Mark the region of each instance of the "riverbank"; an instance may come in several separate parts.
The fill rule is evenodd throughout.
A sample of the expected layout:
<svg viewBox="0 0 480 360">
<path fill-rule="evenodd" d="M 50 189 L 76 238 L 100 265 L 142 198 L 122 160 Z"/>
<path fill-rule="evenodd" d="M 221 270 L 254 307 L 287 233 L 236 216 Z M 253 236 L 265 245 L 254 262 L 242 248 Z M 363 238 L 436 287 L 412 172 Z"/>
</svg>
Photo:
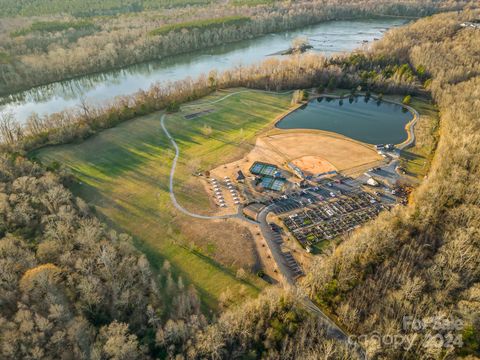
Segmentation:
<svg viewBox="0 0 480 360">
<path fill-rule="evenodd" d="M 0 96 L 7 96 L 36 87 L 49 85 L 54 83 L 77 79 L 81 77 L 102 73 L 123 70 L 133 66 L 166 60 L 172 57 L 186 54 L 190 54 L 199 50 L 207 50 L 248 40 L 253 40 L 273 34 L 294 32 L 300 29 L 306 29 L 329 22 L 340 21 L 356 22 L 382 20 L 394 23 L 404 23 L 408 19 L 400 17 L 394 18 L 386 16 L 379 16 L 374 13 L 353 15 L 345 9 L 332 14 L 325 14 L 321 11 L 316 15 L 316 10 L 311 14 L 293 22 L 280 22 L 273 24 L 267 20 L 257 16 L 245 16 L 245 23 L 228 23 L 229 17 L 211 19 L 213 28 L 208 30 L 216 34 L 208 40 L 205 36 L 193 37 L 195 26 L 188 31 L 178 31 L 183 26 L 194 26 L 196 22 L 175 23 L 166 27 L 172 31 L 156 35 L 155 31 L 163 28 L 154 28 L 145 34 L 139 35 L 143 42 L 143 46 L 138 49 L 134 57 L 129 54 L 133 50 L 115 47 L 115 51 L 110 54 L 109 62 L 101 59 L 93 63 L 88 59 L 98 57 L 105 50 L 99 49 L 98 54 L 88 49 L 83 50 L 91 56 L 87 57 L 73 56 L 72 50 L 78 48 L 88 39 L 90 35 L 86 35 L 82 42 L 70 43 L 68 47 L 58 44 L 56 48 L 70 65 L 64 68 L 63 62 L 57 62 L 57 56 L 51 57 L 49 51 L 32 54 L 37 60 L 44 63 L 43 68 L 35 68 L 35 64 L 28 61 L 23 61 L 26 49 L 18 56 L 14 53 L 8 56 L 9 73 L 18 67 L 23 68 L 23 75 L 28 75 L 12 82 L 9 75 L 0 79 Z M 41 36 L 28 33 L 20 37 L 14 36 L 17 42 L 27 41 L 30 36 Z M 178 47 L 170 43 L 173 38 L 189 45 Z M 142 50 L 147 44 L 156 48 L 168 50 L 157 50 L 146 52 Z M 99 29 L 104 25 L 96 19 L 91 22 Z M 102 39 L 104 35 L 95 32 L 90 36 L 100 36 L 94 44 Z M 223 19 L 227 21 L 220 27 L 215 23 Z M 360 43 L 368 42 L 374 39 L 363 39 Z M 30 74 L 30 67 L 37 72 Z M 27 42 L 25 49 L 30 48 Z M 49 26 L 47 21 L 44 26 Z M 206 22 L 203 20 L 198 23 Z"/>
<path fill-rule="evenodd" d="M 192 52 L 187 54 L 168 57 L 161 60 L 139 64 L 116 70 L 78 77 L 65 81 L 53 83 L 6 96 L 0 99 L 0 112 L 13 114 L 18 121 L 23 122 L 34 112 L 42 116 L 77 107 L 83 100 L 95 106 L 100 106 L 118 96 L 130 95 L 140 89 L 147 92 L 152 85 L 184 79 L 188 76 L 194 78 L 214 69 L 219 72 L 230 70 L 241 64 L 244 66 L 260 62 L 267 59 L 267 55 L 287 48 L 293 39 L 300 36 L 307 36 L 314 47 L 313 51 L 329 56 L 335 53 L 347 52 L 362 45 L 363 40 L 372 41 L 376 38 L 380 38 L 387 29 L 403 24 L 403 19 L 367 19 L 366 20 L 346 21 L 341 20 L 325 22 L 295 30 L 284 31 Z"/>
</svg>

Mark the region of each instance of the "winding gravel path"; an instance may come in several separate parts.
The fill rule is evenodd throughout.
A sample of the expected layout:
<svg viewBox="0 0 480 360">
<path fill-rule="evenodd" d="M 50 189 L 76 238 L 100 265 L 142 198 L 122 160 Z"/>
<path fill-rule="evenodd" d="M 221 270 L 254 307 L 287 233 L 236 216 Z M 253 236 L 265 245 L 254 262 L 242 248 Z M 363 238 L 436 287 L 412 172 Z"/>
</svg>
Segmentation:
<svg viewBox="0 0 480 360">
<path fill-rule="evenodd" d="M 165 125 L 166 113 L 161 116 L 161 126 L 163 131 L 170 141 L 175 150 L 175 155 L 170 172 L 169 183 L 169 191 L 171 200 L 176 209 L 188 216 L 199 219 L 210 220 L 236 218 L 258 225 L 267 244 L 279 269 L 289 285 L 295 288 L 296 286 L 291 273 L 283 258 L 280 248 L 276 246 L 269 235 L 269 227 L 266 218 L 268 214 L 271 211 L 269 206 L 262 210 L 259 216 L 259 222 L 251 220 L 243 216 L 241 207 L 238 208 L 238 213 L 220 216 L 211 216 L 196 214 L 186 209 L 178 203 L 174 193 L 174 179 L 176 167 L 180 154 L 180 150 L 176 142 L 167 129 Z M 311 312 L 317 315 L 319 320 L 324 324 L 328 337 L 347 343 L 349 338 L 347 334 L 315 304 L 305 295 L 302 302 L 304 306 Z M 408 125 L 411 135 L 407 141 L 403 144 L 403 148 L 408 146 L 415 140 L 414 136 L 413 129 L 418 117 L 418 112 L 412 108 L 408 109 L 414 113 L 414 118 Z M 214 101 L 185 105 L 182 107 L 197 106 L 203 104 L 212 104 L 217 103 L 237 94 L 245 92 L 250 92 L 253 90 L 244 90 L 242 91 L 234 92 Z M 360 359 L 367 359 L 364 349 L 358 344 L 354 344 L 352 350 L 357 354 Z M 283 94 L 292 92 L 292 91 L 281 93 L 271 92 L 269 93 Z"/>
<path fill-rule="evenodd" d="M 176 167 L 180 153 L 179 147 L 174 139 L 168 131 L 165 125 L 166 114 L 163 114 L 161 118 L 161 126 L 165 134 L 172 144 L 175 150 L 175 157 L 174 157 L 170 173 L 169 182 L 169 191 L 171 200 L 175 208 L 186 215 L 199 219 L 209 220 L 222 219 L 237 218 L 257 225 L 258 223 L 243 216 L 241 211 L 241 207 L 239 207 L 237 213 L 233 214 L 213 216 L 203 215 L 194 213 L 184 208 L 177 200 L 174 193 L 174 179 Z M 286 94 L 293 92 L 294 91 L 278 92 L 265 91 L 250 89 L 246 90 L 243 90 L 231 93 L 224 96 L 219 99 L 212 101 L 208 101 L 200 103 L 188 104 L 182 106 L 183 108 L 192 106 L 196 106 L 204 104 L 214 104 L 222 101 L 232 96 L 242 93 L 256 91 L 265 93 Z"/>
<path fill-rule="evenodd" d="M 220 216 L 210 216 L 197 214 L 189 211 L 179 204 L 175 196 L 174 191 L 174 179 L 177 162 L 180 154 L 180 151 L 178 146 L 174 139 L 168 131 L 165 125 L 165 119 L 166 115 L 164 113 L 161 118 L 161 126 L 164 132 L 172 144 L 175 150 L 175 155 L 170 172 L 169 183 L 169 191 L 171 200 L 176 209 L 180 211 L 186 215 L 199 219 L 211 220 L 218 219 L 225 219 L 239 217 L 239 213 Z"/>
</svg>

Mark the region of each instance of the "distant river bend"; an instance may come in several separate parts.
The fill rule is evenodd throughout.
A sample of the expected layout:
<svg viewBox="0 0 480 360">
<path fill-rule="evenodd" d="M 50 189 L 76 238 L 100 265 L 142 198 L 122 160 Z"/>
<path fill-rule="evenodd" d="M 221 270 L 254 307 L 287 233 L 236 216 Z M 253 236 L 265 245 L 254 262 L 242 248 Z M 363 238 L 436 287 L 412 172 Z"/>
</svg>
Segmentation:
<svg viewBox="0 0 480 360">
<path fill-rule="evenodd" d="M 153 83 L 173 81 L 189 77 L 196 77 L 213 69 L 223 71 L 238 65 L 249 65 L 263 60 L 270 54 L 281 52 L 290 46 L 292 40 L 300 36 L 307 37 L 315 52 L 322 53 L 328 56 L 334 53 L 347 52 L 380 38 L 387 29 L 405 24 L 405 19 L 381 19 L 325 22 L 293 31 L 282 32 L 190 53 L 132 66 L 119 70 L 90 75 L 37 87 L 11 95 L 0 97 L 0 113 L 8 112 L 13 114 L 18 121 L 23 122 L 34 112 L 40 115 L 55 113 L 78 105 L 83 98 L 94 104 L 104 102 L 119 96 L 132 94 L 141 89 L 148 89 Z"/>
</svg>

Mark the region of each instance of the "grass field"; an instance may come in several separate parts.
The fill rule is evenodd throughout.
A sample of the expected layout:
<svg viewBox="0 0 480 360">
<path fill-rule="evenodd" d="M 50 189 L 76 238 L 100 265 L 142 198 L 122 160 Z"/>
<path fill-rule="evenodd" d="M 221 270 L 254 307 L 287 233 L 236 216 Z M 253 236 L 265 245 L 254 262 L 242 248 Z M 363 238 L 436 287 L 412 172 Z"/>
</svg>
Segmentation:
<svg viewBox="0 0 480 360">
<path fill-rule="evenodd" d="M 177 212 L 171 204 L 168 191 L 168 178 L 174 151 L 160 127 L 160 112 L 124 123 L 112 129 L 104 131 L 81 143 L 45 148 L 32 155 L 47 165 L 58 162 L 71 171 L 76 179 L 71 190 L 96 207 L 98 213 L 109 223 L 133 236 L 139 248 L 147 254 L 153 266 L 160 267 L 164 259 L 168 259 L 176 270 L 186 281 L 195 285 L 206 305 L 212 308 L 217 307 L 219 296 L 228 288 L 240 300 L 243 295 L 254 296 L 265 284 L 253 275 L 245 281 L 235 278 L 235 269 L 252 265 L 256 257 L 254 245 L 248 235 L 248 231 L 239 224 L 227 226 L 219 222 L 195 220 Z M 212 203 L 197 178 L 191 175 L 194 169 L 207 169 L 240 158 L 251 149 L 255 136 L 277 116 L 289 108 L 291 96 L 287 95 L 275 95 L 250 91 L 235 95 L 213 105 L 201 105 L 185 108 L 182 112 L 166 116 L 166 125 L 180 147 L 181 154 L 176 173 L 176 195 L 180 203 L 190 210 L 206 214 L 213 211 Z M 208 110 L 206 114 L 187 120 L 183 115 Z M 201 102 L 218 99 L 228 93 L 223 92 L 201 100 Z"/>
<path fill-rule="evenodd" d="M 414 130 L 416 138 L 415 145 L 402 152 L 402 166 L 406 171 L 407 175 L 411 176 L 420 181 L 428 172 L 432 158 L 434 154 L 438 136 L 439 115 L 437 109 L 429 101 L 417 98 L 412 98 L 411 106 L 419 112 L 420 116 Z"/>
</svg>

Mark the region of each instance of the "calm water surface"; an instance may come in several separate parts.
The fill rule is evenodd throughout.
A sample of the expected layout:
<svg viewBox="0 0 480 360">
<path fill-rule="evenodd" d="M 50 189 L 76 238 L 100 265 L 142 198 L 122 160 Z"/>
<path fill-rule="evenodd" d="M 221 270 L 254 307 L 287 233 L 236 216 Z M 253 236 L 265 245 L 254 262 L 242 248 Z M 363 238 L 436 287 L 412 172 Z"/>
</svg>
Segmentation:
<svg viewBox="0 0 480 360">
<path fill-rule="evenodd" d="M 38 87 L 12 95 L 0 97 L 0 112 L 11 112 L 20 121 L 24 121 L 31 113 L 48 114 L 77 106 L 82 98 L 92 103 L 99 103 L 110 100 L 117 96 L 131 94 L 141 89 L 147 89 L 156 82 L 166 82 L 200 75 L 214 69 L 221 71 L 241 64 L 246 65 L 261 61 L 271 54 L 287 49 L 293 39 L 299 36 L 306 36 L 314 47 L 313 51 L 327 55 L 350 51 L 363 45 L 365 41 L 372 42 L 390 28 L 402 25 L 407 21 L 400 19 L 377 19 L 373 20 L 347 21 L 331 21 L 297 30 L 266 35 L 262 37 L 217 47 L 129 67 L 123 69 L 91 75 Z"/>
<path fill-rule="evenodd" d="M 291 129 L 295 128 L 323 130 L 338 133 L 362 142 L 373 144 L 387 143 L 398 144 L 406 140 L 408 135 L 405 129 L 406 124 L 412 119 L 412 114 L 401 105 L 371 99 L 361 96 L 342 99 L 320 98 L 311 101 L 305 106 L 293 112 L 277 123 L 277 127 L 285 129 Z"/>
</svg>

